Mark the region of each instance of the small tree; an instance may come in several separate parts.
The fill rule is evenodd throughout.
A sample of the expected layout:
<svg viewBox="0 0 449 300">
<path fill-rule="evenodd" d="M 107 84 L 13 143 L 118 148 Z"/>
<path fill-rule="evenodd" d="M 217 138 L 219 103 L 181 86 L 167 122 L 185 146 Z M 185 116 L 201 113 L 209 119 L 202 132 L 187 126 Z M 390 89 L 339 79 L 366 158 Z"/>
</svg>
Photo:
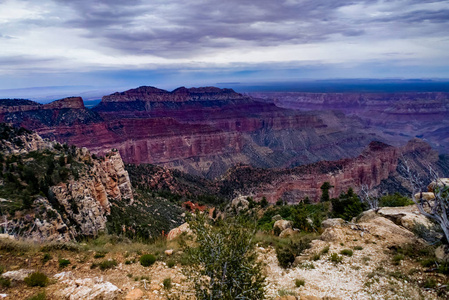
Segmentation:
<svg viewBox="0 0 449 300">
<path fill-rule="evenodd" d="M 193 263 L 199 267 L 199 272 L 192 272 L 195 282 L 195 290 L 197 299 L 264 299 L 265 276 L 262 273 L 262 266 L 261 262 L 257 261 L 257 255 L 253 238 L 255 234 L 255 226 L 249 226 L 239 219 L 222 220 L 213 225 L 203 214 L 189 220 L 189 225 L 196 238 L 195 243 L 197 247 L 188 249 L 189 256 Z"/>
<path fill-rule="evenodd" d="M 321 199 L 320 200 L 321 202 L 325 202 L 330 200 L 329 191 L 330 188 L 334 188 L 333 187 L 329 182 L 324 182 L 321 186 L 320 188 L 322 191 Z"/>
</svg>

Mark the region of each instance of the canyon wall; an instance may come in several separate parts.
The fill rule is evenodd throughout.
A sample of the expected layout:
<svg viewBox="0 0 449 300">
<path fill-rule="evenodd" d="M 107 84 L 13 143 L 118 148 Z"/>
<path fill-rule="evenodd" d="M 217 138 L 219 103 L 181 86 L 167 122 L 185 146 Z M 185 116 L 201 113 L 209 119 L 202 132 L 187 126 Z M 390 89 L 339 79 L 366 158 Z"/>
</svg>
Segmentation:
<svg viewBox="0 0 449 300">
<path fill-rule="evenodd" d="M 441 153 L 448 153 L 449 149 L 449 99 L 449 93 L 438 92 L 406 93 L 313 93 L 291 92 L 265 92 L 263 93 L 250 93 L 254 97 L 275 104 L 280 107 L 303 111 L 324 110 L 337 110 L 349 115 L 357 116 L 365 126 L 371 128 L 376 135 L 381 136 L 384 141 L 396 145 L 402 145 L 412 138 L 417 137 L 424 139 Z"/>
<path fill-rule="evenodd" d="M 0 113 L 0 121 L 9 122 L 35 131 L 44 137 L 87 148 L 94 153 L 102 155 L 112 148 L 118 149 L 124 161 L 131 163 L 150 163 L 180 170 L 209 178 L 218 178 L 230 167 L 239 163 L 249 164 L 256 167 L 270 168 L 277 167 L 293 167 L 325 159 L 331 160 L 358 155 L 368 143 L 376 138 L 375 134 L 367 133 L 357 118 L 349 118 L 339 112 L 303 112 L 280 108 L 272 103 L 259 102 L 229 89 L 220 89 L 212 87 L 187 89 L 180 88 L 170 92 L 151 87 L 142 87 L 135 89 L 103 97 L 102 102 L 92 110 L 85 109 L 79 98 L 67 98 L 44 105 L 26 103 L 11 111 L 10 101 L 0 100 L 0 107 L 4 108 Z"/>
</svg>

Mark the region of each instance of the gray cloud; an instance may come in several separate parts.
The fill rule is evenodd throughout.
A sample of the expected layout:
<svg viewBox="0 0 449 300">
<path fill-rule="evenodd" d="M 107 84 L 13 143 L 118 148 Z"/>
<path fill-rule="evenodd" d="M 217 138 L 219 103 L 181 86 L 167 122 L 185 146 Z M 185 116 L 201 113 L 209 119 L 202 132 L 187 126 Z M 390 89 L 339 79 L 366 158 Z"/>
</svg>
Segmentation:
<svg viewBox="0 0 449 300">
<path fill-rule="evenodd" d="M 208 0 L 172 1 L 164 0 L 148 1 L 140 0 L 122 1 L 116 0 L 108 1 L 104 0 L 100 1 L 81 0 L 73 1 L 55 0 L 61 5 L 71 7 L 76 12 L 65 22 L 65 26 L 85 29 L 87 38 L 100 40 L 102 44 L 119 51 L 133 55 L 141 55 L 150 54 L 162 57 L 188 57 L 212 51 L 219 48 L 262 46 L 273 46 L 281 44 L 302 44 L 326 41 L 338 35 L 354 39 L 369 35 L 371 31 L 377 28 L 388 29 L 391 25 L 391 31 L 400 34 L 402 24 L 407 23 L 417 27 L 416 34 L 424 32 L 422 27 L 424 23 L 440 24 L 447 23 L 449 19 L 449 8 L 435 11 L 422 9 L 403 13 L 403 9 L 419 3 L 433 5 L 448 1 L 423 1 L 419 0 L 397 1 L 389 1 L 391 8 L 387 17 L 360 19 L 343 18 L 339 9 L 346 6 L 358 4 L 363 5 L 377 5 L 378 0 L 355 0 L 351 1 L 341 0 L 332 1 L 326 0 L 289 0 L 285 1 L 259 0 Z M 415 34 L 413 27 L 404 29 L 408 36 Z M 428 31 L 445 31 L 447 28 L 434 28 Z"/>
</svg>

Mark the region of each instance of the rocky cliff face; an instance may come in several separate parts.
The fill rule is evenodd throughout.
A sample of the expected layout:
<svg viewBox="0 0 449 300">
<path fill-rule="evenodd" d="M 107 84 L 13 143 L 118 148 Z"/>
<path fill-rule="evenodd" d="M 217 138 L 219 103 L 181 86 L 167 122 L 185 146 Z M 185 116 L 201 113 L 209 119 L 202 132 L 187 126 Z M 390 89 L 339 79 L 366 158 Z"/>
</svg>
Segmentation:
<svg viewBox="0 0 449 300">
<path fill-rule="evenodd" d="M 390 144 L 402 145 L 414 137 L 424 138 L 435 148 L 440 152 L 447 153 L 449 148 L 448 132 L 449 124 L 449 93 L 434 92 L 420 93 L 377 93 L 373 94 L 367 93 L 315 93 L 276 92 L 272 93 L 251 93 L 252 96 L 275 104 L 280 107 L 301 110 L 338 110 L 348 115 L 354 115 L 360 118 L 363 123 Z"/>
<path fill-rule="evenodd" d="M 23 104 L 13 112 L 9 104 L 0 115 L 0 119 L 35 130 L 42 136 L 86 148 L 95 153 L 102 155 L 111 148 L 117 148 L 124 160 L 129 163 L 149 163 L 177 169 L 196 175 L 214 178 L 221 176 L 231 166 L 241 163 L 263 168 L 284 167 L 292 167 L 325 159 L 331 160 L 358 155 L 362 150 L 375 136 L 363 130 L 363 126 L 357 118 L 347 118 L 342 113 L 328 112 L 301 112 L 279 108 L 274 104 L 255 101 L 230 89 L 220 89 L 212 87 L 187 89 L 179 88 L 170 92 L 151 87 L 142 87 L 135 89 L 103 97 L 102 102 L 90 112 L 82 106 L 79 98 L 69 98 L 45 105 Z"/>
<path fill-rule="evenodd" d="M 320 187 L 325 182 L 329 182 L 333 187 L 330 191 L 330 197 L 337 197 L 342 192 L 346 192 L 350 186 L 357 191 L 363 183 L 371 188 L 378 185 L 392 173 L 396 170 L 399 153 L 397 148 L 378 142 L 372 142 L 358 157 L 351 159 L 346 159 L 334 161 L 323 161 L 313 164 L 301 166 L 294 168 L 277 170 L 257 169 L 247 166 L 239 166 L 229 171 L 226 175 L 224 181 L 224 186 L 232 187 L 241 194 L 253 194 L 258 201 L 264 197 L 270 202 L 275 203 L 279 198 L 295 204 L 308 196 L 312 201 L 318 201 L 321 195 Z"/>
<path fill-rule="evenodd" d="M 64 147 L 57 143 L 44 140 L 37 134 L 15 129 L 7 125 L 2 125 L 0 131 L 2 135 L 0 146 L 2 157 L 3 173 L 7 178 L 1 183 L 0 192 L 3 198 L 3 211 L 10 211 L 5 216 L 9 221 L 8 227 L 11 233 L 37 240 L 69 240 L 78 236 L 94 236 L 106 229 L 106 218 L 110 211 L 110 201 L 114 201 L 132 203 L 133 199 L 132 189 L 128 174 L 118 151 L 112 151 L 103 158 L 99 159 L 94 159 L 86 148 Z M 15 184 L 23 187 L 24 192 L 17 193 L 13 191 Z"/>
</svg>

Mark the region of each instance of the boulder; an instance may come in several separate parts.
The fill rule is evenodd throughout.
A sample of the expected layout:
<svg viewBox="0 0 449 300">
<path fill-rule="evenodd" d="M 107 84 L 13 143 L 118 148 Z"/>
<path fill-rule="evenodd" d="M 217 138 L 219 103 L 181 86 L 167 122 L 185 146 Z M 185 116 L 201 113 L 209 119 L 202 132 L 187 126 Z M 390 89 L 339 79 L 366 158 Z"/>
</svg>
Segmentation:
<svg viewBox="0 0 449 300">
<path fill-rule="evenodd" d="M 322 234 L 320 238 L 322 240 L 328 242 L 341 242 L 345 240 L 345 234 L 342 228 L 342 227 L 337 226 L 335 227 L 330 227 L 326 229 L 325 230 Z"/>
<path fill-rule="evenodd" d="M 449 246 L 447 245 L 441 245 L 435 249 L 435 255 L 438 260 L 445 261 L 449 261 Z"/>
<path fill-rule="evenodd" d="M 291 228 L 286 228 L 286 229 L 282 231 L 279 235 L 280 238 L 284 238 L 292 236 L 296 234 L 297 234 L 297 232 Z"/>
<path fill-rule="evenodd" d="M 370 234 L 378 238 L 387 242 L 391 245 L 398 245 L 415 243 L 419 243 L 420 241 L 412 232 L 402 227 L 397 225 L 392 221 L 384 217 L 380 216 L 367 222 L 359 223 L 359 225 L 363 226 Z"/>
<path fill-rule="evenodd" d="M 166 251 L 165 249 L 165 253 L 167 256 L 171 256 L 172 255 L 174 250 L 172 249 L 167 249 Z"/>
<path fill-rule="evenodd" d="M 135 300 L 140 299 L 144 296 L 144 292 L 141 289 L 137 288 L 131 291 L 125 296 L 125 300 Z"/>
<path fill-rule="evenodd" d="M 119 288 L 111 283 L 103 280 L 104 279 L 97 277 L 92 278 L 88 278 L 62 281 L 67 287 L 63 289 L 58 290 L 53 296 L 57 299 L 84 300 L 92 300 L 96 299 L 111 300 L 116 298 L 120 292 Z"/>
<path fill-rule="evenodd" d="M 235 198 L 234 198 L 231 203 L 231 209 L 235 209 L 236 212 L 239 213 L 244 210 L 247 210 L 249 207 L 249 201 L 247 200 L 247 196 L 240 196 Z"/>
<path fill-rule="evenodd" d="M 343 219 L 339 218 L 333 218 L 331 219 L 327 219 L 323 221 L 321 225 L 323 229 L 330 228 L 328 227 L 340 226 L 346 222 Z"/>
<path fill-rule="evenodd" d="M 375 210 L 368 210 L 363 212 L 358 216 L 357 221 L 359 223 L 365 222 L 369 222 L 369 221 L 378 217 L 379 217 Z"/>
<path fill-rule="evenodd" d="M 292 221 L 283 220 L 279 220 L 274 223 L 273 228 L 277 228 L 276 227 L 280 229 L 280 233 L 281 232 L 288 228 L 292 228 L 293 223 L 292 222 Z"/>
<path fill-rule="evenodd" d="M 30 274 L 36 271 L 32 269 L 21 269 L 19 270 L 13 271 L 9 271 L 2 274 L 2 277 L 7 278 L 14 281 L 24 281 L 25 278 Z"/>
<path fill-rule="evenodd" d="M 438 178 L 438 179 L 431 182 L 428 186 L 428 192 L 434 192 L 436 187 L 442 187 L 444 186 L 449 187 L 449 178 Z"/>
<path fill-rule="evenodd" d="M 435 194 L 432 192 L 422 192 L 420 193 L 416 193 L 414 196 L 415 199 L 421 199 L 429 201 L 435 199 Z"/>
<path fill-rule="evenodd" d="M 188 234 L 192 232 L 190 228 L 188 223 L 185 223 L 171 230 L 170 231 L 167 236 L 167 240 L 169 241 L 174 239 L 178 237 L 183 233 L 185 232 Z"/>
<path fill-rule="evenodd" d="M 275 221 L 282 220 L 282 218 L 278 213 L 276 216 L 275 214 L 272 218 L 272 221 Z"/>
</svg>

